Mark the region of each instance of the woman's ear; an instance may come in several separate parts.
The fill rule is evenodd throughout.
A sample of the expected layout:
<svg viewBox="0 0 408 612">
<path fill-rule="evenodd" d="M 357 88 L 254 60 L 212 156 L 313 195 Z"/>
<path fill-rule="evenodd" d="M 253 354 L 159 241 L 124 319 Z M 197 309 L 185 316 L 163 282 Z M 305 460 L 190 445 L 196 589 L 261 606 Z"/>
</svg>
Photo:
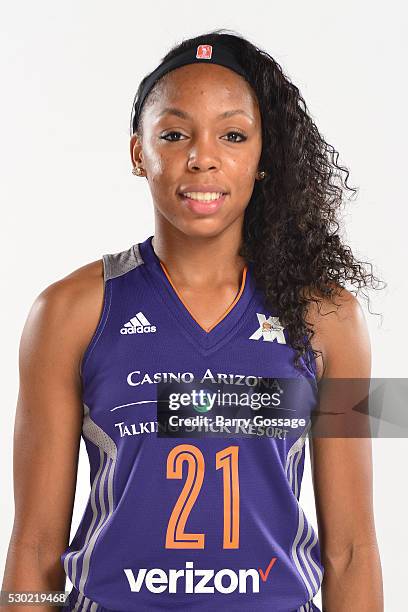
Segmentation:
<svg viewBox="0 0 408 612">
<path fill-rule="evenodd" d="M 140 138 L 136 133 L 131 136 L 130 143 L 130 150 L 132 165 L 133 167 L 132 172 L 142 177 L 145 170 L 142 166 L 143 164 L 143 160 L 142 143 Z M 145 173 L 144 177 L 147 179 L 147 175 Z"/>
<path fill-rule="evenodd" d="M 138 165 L 143 162 L 141 153 L 142 151 L 142 145 L 140 137 L 135 133 L 131 136 L 130 143 L 130 152 L 132 164 L 133 166 Z"/>
</svg>

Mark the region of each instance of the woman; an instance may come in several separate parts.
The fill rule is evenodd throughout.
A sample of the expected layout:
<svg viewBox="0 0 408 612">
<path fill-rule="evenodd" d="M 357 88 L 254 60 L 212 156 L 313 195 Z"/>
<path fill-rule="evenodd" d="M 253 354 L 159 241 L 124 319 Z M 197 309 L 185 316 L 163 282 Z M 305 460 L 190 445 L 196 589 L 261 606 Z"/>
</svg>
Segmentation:
<svg viewBox="0 0 408 612">
<path fill-rule="evenodd" d="M 322 586 L 323 611 L 383 610 L 381 570 L 373 517 L 370 439 L 326 436 L 310 438 L 319 540 L 298 502 L 304 462 L 305 439 L 309 432 L 317 385 L 330 378 L 369 379 L 371 362 L 368 332 L 359 301 L 343 286 L 347 280 L 361 287 L 375 281 L 336 233 L 337 215 L 349 173 L 335 162 L 336 152 L 320 135 L 298 90 L 269 55 L 240 36 L 219 30 L 183 42 L 166 55 L 158 68 L 141 82 L 133 105 L 130 147 L 134 175 L 147 179 L 154 203 L 155 233 L 139 243 L 87 265 L 45 289 L 35 301 L 23 332 L 20 351 L 21 382 L 16 421 L 15 456 L 16 514 L 2 589 L 63 590 L 67 574 L 74 586 L 63 609 L 104 611 L 177 609 L 299 611 L 318 610 L 313 598 Z M 234 418 L 240 411 L 208 405 L 209 393 L 180 412 L 190 384 L 253 392 L 258 381 L 310 381 L 290 392 L 304 425 L 287 436 L 288 428 L 256 426 L 255 417 L 275 415 L 270 406 L 248 408 L 250 427 Z M 77 533 L 69 544 L 81 430 L 89 453 L 91 485 L 90 497 Z M 181 414 L 203 417 L 218 413 L 224 427 L 198 427 L 197 421 L 182 424 Z M 279 403 L 279 415 L 293 408 Z"/>
</svg>

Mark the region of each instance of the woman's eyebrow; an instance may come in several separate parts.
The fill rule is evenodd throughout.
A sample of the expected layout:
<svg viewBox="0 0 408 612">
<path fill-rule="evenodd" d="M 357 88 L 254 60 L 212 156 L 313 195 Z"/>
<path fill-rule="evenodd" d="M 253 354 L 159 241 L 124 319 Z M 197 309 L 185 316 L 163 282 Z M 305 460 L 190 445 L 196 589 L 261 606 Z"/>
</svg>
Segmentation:
<svg viewBox="0 0 408 612">
<path fill-rule="evenodd" d="M 171 114 L 179 117 L 183 119 L 192 119 L 192 116 L 188 113 L 178 108 L 174 107 L 166 107 L 159 113 L 158 118 L 166 114 Z M 235 115 L 239 114 L 243 114 L 249 118 L 252 122 L 254 120 L 253 116 L 244 110 L 242 109 L 235 109 L 231 110 L 225 111 L 217 116 L 217 119 L 221 119 L 228 118 Z"/>
</svg>

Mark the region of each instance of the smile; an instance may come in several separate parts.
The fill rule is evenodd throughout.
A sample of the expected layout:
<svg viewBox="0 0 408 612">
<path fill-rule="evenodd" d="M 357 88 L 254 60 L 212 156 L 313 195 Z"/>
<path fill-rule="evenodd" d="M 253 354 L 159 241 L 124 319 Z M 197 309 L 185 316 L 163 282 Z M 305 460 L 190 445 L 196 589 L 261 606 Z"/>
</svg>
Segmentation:
<svg viewBox="0 0 408 612">
<path fill-rule="evenodd" d="M 219 199 L 222 195 L 226 195 L 221 192 L 186 192 L 182 194 L 180 194 L 191 199 L 203 201 L 211 201 Z"/>
<path fill-rule="evenodd" d="M 186 192 L 186 194 L 180 194 L 181 199 L 186 205 L 189 210 L 197 214 L 205 215 L 212 214 L 218 211 L 224 202 L 226 197 L 228 194 L 217 192 Z"/>
</svg>

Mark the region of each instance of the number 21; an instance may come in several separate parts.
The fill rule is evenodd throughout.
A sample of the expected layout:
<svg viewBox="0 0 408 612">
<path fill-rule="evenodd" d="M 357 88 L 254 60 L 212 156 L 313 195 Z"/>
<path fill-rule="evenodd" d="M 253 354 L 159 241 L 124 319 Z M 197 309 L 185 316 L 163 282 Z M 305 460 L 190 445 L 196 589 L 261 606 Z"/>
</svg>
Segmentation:
<svg viewBox="0 0 408 612">
<path fill-rule="evenodd" d="M 166 548 L 193 548 L 203 549 L 205 542 L 205 533 L 186 533 L 185 528 L 188 517 L 200 491 L 204 479 L 205 465 L 204 456 L 198 447 L 188 444 L 180 444 L 173 448 L 169 453 L 167 460 L 167 478 L 176 479 L 181 479 L 183 463 L 187 462 L 188 467 L 186 481 L 170 516 L 166 533 Z M 223 475 L 224 523 L 223 534 L 223 548 L 239 548 L 239 512 L 240 508 L 238 462 L 239 446 L 231 446 L 216 452 L 216 469 L 223 469 Z"/>
</svg>

